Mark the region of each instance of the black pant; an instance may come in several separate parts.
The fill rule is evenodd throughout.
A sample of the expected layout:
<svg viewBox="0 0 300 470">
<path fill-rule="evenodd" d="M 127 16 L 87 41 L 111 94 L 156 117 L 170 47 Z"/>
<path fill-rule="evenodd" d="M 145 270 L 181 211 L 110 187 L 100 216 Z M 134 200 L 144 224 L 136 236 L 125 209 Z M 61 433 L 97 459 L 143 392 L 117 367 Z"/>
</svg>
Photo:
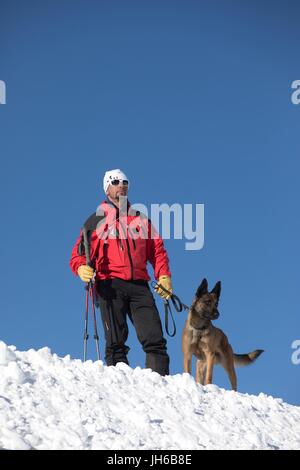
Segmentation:
<svg viewBox="0 0 300 470">
<path fill-rule="evenodd" d="M 114 365 L 119 362 L 124 362 L 128 364 L 127 355 L 129 348 L 125 343 L 128 337 L 128 327 L 126 317 L 127 313 L 135 328 L 139 340 L 146 355 L 146 367 L 163 375 L 169 375 L 169 357 L 167 353 L 166 341 L 163 336 L 161 321 L 154 299 L 147 282 L 142 280 L 130 281 L 115 278 L 107 280 L 97 280 L 96 286 L 106 342 L 105 357 L 107 365 Z"/>
</svg>

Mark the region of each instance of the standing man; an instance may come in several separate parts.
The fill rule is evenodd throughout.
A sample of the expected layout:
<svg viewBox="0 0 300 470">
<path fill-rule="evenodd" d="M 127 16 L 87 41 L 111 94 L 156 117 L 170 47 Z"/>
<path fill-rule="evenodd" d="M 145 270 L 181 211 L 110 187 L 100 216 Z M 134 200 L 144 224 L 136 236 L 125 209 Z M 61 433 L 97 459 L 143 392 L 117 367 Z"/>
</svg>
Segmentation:
<svg viewBox="0 0 300 470">
<path fill-rule="evenodd" d="M 127 314 L 131 320 L 135 328 L 139 340 L 146 355 L 146 368 L 150 368 L 162 375 L 169 375 L 169 358 L 160 318 L 153 296 L 148 285 L 149 277 L 146 266 L 148 261 L 153 265 L 155 278 L 163 287 L 172 292 L 171 276 L 168 257 L 162 240 L 147 217 L 140 212 L 132 209 L 127 197 L 129 186 L 129 180 L 120 169 L 107 171 L 104 176 L 103 185 L 107 199 L 99 206 L 98 211 L 86 221 L 85 226 L 87 230 L 90 248 L 91 267 L 86 264 L 83 237 L 81 233 L 72 251 L 70 265 L 73 272 L 78 275 L 83 282 L 89 282 L 95 275 L 95 285 L 98 298 L 106 341 L 105 358 L 107 365 L 116 365 L 119 361 L 128 364 L 127 354 L 130 348 L 125 344 L 128 336 Z M 169 298 L 168 294 L 160 288 L 156 290 L 162 298 Z"/>
</svg>

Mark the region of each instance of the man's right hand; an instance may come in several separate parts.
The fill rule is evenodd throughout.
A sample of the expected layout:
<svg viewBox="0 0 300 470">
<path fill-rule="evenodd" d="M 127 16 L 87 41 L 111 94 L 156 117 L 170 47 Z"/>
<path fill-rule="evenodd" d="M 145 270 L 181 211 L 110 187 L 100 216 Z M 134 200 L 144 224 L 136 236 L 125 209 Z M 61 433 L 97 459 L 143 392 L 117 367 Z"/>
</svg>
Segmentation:
<svg viewBox="0 0 300 470">
<path fill-rule="evenodd" d="M 94 274 L 94 269 L 91 267 L 87 265 L 82 265 L 78 268 L 77 272 L 80 278 L 83 282 L 88 282 L 93 278 Z"/>
</svg>

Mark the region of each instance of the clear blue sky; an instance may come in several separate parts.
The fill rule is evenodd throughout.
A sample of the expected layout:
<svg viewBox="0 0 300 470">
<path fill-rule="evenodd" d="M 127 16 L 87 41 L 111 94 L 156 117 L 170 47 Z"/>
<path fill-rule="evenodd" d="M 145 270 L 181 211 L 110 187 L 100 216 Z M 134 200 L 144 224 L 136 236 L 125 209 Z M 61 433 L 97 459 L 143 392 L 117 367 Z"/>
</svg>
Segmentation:
<svg viewBox="0 0 300 470">
<path fill-rule="evenodd" d="M 223 328 L 236 352 L 247 352 L 257 348 L 266 349 L 265 353 L 253 367 L 238 370 L 239 391 L 250 393 L 263 392 L 299 405 L 300 367 L 291 363 L 291 342 L 300 338 L 299 302 L 299 195 L 300 107 L 291 103 L 291 83 L 299 78 L 300 8 L 296 1 L 93 1 L 3 1 L 0 8 L 0 77 L 7 85 L 7 105 L 0 105 L 1 277 L 0 313 L 1 319 L 0 339 L 22 350 L 49 346 L 54 353 L 82 358 L 84 293 L 82 282 L 69 270 L 70 252 L 83 222 L 104 198 L 102 182 L 104 170 L 121 167 L 131 179 L 130 202 L 205 204 L 205 245 L 201 251 L 186 251 L 183 240 L 167 240 L 166 245 L 170 259 L 175 291 L 185 303 L 191 303 L 195 290 L 204 276 L 212 287 L 219 278 L 222 282 L 219 326 Z M 168 341 L 172 373 L 182 373 L 181 333 L 186 314 L 176 314 L 178 335 Z M 129 341 L 131 366 L 144 365 L 144 354 L 131 328 Z M 218 368 L 214 380 L 219 386 L 230 388 L 225 372 Z M 89 345 L 89 358 L 96 358 L 92 338 Z M 103 358 L 103 336 L 101 327 L 101 350 Z M 162 314 L 162 304 L 158 297 L 158 305 Z"/>
</svg>

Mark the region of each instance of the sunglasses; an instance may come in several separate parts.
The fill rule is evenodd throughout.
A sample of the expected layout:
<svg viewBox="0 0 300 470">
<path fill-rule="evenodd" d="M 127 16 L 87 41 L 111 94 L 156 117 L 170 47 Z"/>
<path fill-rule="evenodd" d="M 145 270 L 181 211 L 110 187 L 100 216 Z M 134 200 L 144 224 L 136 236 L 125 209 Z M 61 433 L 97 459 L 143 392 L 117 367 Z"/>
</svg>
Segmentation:
<svg viewBox="0 0 300 470">
<path fill-rule="evenodd" d="M 124 186 L 128 186 L 128 180 L 123 180 L 115 179 L 111 181 L 110 184 L 115 186 L 119 186 L 117 185 L 122 184 Z"/>
</svg>

